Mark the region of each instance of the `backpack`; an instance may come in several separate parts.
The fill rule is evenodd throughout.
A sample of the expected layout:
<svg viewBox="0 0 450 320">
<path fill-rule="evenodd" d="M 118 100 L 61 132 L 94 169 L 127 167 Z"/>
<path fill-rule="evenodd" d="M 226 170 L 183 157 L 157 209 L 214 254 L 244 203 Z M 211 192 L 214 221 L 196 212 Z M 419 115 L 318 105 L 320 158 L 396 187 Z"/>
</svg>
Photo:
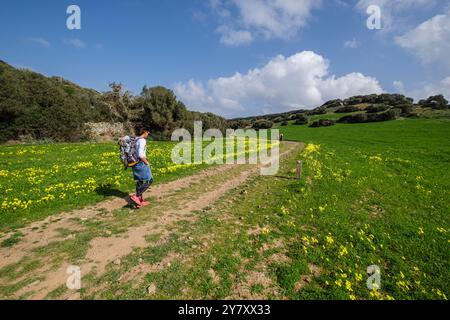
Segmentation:
<svg viewBox="0 0 450 320">
<path fill-rule="evenodd" d="M 139 163 L 140 160 L 138 156 L 137 143 L 140 139 L 139 137 L 134 137 L 127 136 L 120 138 L 118 143 L 120 147 L 120 157 L 123 164 L 125 168 L 125 170 L 130 167 L 134 167 L 135 165 Z"/>
</svg>

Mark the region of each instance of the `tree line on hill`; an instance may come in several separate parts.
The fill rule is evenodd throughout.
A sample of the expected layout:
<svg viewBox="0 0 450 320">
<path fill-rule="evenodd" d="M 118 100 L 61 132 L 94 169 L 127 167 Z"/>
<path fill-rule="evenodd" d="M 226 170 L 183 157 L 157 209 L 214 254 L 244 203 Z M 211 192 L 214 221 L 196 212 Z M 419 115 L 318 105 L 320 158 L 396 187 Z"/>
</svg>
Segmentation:
<svg viewBox="0 0 450 320">
<path fill-rule="evenodd" d="M 193 132 L 193 121 L 202 121 L 204 129 L 215 128 L 225 130 L 227 123 L 225 119 L 211 113 L 190 112 L 183 103 L 179 101 L 172 91 L 163 87 L 144 87 L 141 93 L 136 96 L 130 92 L 124 90 L 122 85 L 118 83 L 110 83 L 110 91 L 102 93 L 91 89 L 83 88 L 60 77 L 46 77 L 33 71 L 15 68 L 0 60 L 0 142 L 5 142 L 11 140 L 38 140 L 49 139 L 55 141 L 65 141 L 70 142 L 81 141 L 88 138 L 86 124 L 92 122 L 119 122 L 124 124 L 130 131 L 141 126 L 151 127 L 153 139 L 169 139 L 174 129 L 183 127 Z"/>
</svg>

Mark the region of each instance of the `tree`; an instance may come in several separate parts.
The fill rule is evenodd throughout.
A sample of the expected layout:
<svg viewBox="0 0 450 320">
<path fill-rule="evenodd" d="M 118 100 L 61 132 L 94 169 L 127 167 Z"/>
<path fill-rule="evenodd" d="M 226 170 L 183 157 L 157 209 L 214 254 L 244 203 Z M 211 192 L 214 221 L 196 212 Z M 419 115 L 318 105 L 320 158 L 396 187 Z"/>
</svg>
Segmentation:
<svg viewBox="0 0 450 320">
<path fill-rule="evenodd" d="M 134 115 L 131 111 L 133 103 L 133 97 L 130 91 L 126 91 L 124 92 L 122 83 L 113 82 L 108 85 L 112 90 L 103 94 L 103 102 L 108 106 L 110 113 L 110 119 L 105 119 L 105 120 L 124 122 L 131 121 Z"/>
<path fill-rule="evenodd" d="M 435 95 L 437 96 L 432 96 L 425 100 L 423 100 L 419 101 L 419 105 L 426 108 L 439 109 L 447 109 L 449 108 L 448 104 L 448 100 L 445 99 L 443 95 Z"/>
<path fill-rule="evenodd" d="M 153 137 L 159 139 L 169 139 L 176 128 L 184 128 L 193 133 L 193 127 L 194 121 L 202 121 L 203 125 L 203 130 L 214 128 L 218 129 L 224 132 L 226 128 L 226 120 L 211 113 L 190 112 L 182 102 L 178 100 L 172 90 L 160 86 L 151 88 L 144 87 L 140 95 L 136 100 L 137 109 L 142 110 L 140 120 L 136 122 L 139 126 L 141 124 L 151 128 Z"/>
<path fill-rule="evenodd" d="M 268 120 L 257 120 L 257 121 L 253 123 L 252 128 L 256 130 L 269 129 L 273 127 L 274 123 Z"/>
</svg>

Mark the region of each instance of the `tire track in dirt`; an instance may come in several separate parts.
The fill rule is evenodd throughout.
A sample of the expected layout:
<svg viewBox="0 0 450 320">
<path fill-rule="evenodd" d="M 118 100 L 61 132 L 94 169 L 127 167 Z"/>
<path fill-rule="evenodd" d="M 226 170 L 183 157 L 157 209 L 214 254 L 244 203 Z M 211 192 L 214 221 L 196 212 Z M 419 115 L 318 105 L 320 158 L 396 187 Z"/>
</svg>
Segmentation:
<svg viewBox="0 0 450 320">
<path fill-rule="evenodd" d="M 83 276 L 92 272 L 98 276 L 104 273 L 107 266 L 114 261 L 130 254 L 136 248 L 144 248 L 150 245 L 145 238 L 154 234 L 168 233 L 167 228 L 183 220 L 194 220 L 196 215 L 191 215 L 192 212 L 201 210 L 213 204 L 230 191 L 240 186 L 259 171 L 263 165 L 225 165 L 204 170 L 194 175 L 154 187 L 147 195 L 159 198 L 171 196 L 179 207 L 175 209 L 169 209 L 164 212 L 160 212 L 156 218 L 145 222 L 140 226 L 129 228 L 125 234 L 118 236 L 93 238 L 90 242 L 90 246 L 84 262 L 80 265 Z M 125 203 L 123 199 L 113 199 L 84 209 L 63 213 L 33 224 L 21 230 L 24 235 L 24 241 L 16 245 L 12 248 L 0 250 L 0 267 L 16 262 L 29 254 L 35 248 L 39 248 L 51 242 L 63 240 L 56 230 L 62 228 L 80 228 L 80 225 L 73 221 L 74 217 L 86 220 L 93 219 L 106 219 L 99 214 L 100 210 L 106 210 L 110 212 L 123 207 Z M 29 299 L 43 299 L 51 292 L 65 284 L 68 276 L 66 272 L 69 263 L 65 260 L 58 269 L 44 272 L 45 279 L 23 288 L 16 292 L 16 298 L 26 294 Z M 225 177 L 213 185 L 201 184 L 204 191 L 194 197 L 190 197 L 183 194 L 175 195 L 178 190 L 187 189 L 191 186 L 217 177 Z M 302 145 L 292 142 L 284 142 L 288 150 L 279 155 L 281 160 Z M 36 228 L 42 227 L 45 223 L 49 227 L 45 231 L 46 235 L 36 232 Z M 151 208 L 144 208 L 144 210 L 151 210 Z"/>
</svg>

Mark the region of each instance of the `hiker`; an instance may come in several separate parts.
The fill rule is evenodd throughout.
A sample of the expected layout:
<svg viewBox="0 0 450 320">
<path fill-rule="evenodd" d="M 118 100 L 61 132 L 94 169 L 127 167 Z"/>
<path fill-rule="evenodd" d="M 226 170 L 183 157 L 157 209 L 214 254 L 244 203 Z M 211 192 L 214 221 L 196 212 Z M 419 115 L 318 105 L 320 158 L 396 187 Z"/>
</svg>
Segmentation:
<svg viewBox="0 0 450 320">
<path fill-rule="evenodd" d="M 136 139 L 136 143 L 135 150 L 137 158 L 138 163 L 132 167 L 133 173 L 134 178 L 136 182 L 136 194 L 131 195 L 130 198 L 138 207 L 146 206 L 150 204 L 143 199 L 143 195 L 149 188 L 153 182 L 153 177 L 151 171 L 150 164 L 147 159 L 146 152 L 147 139 L 149 135 L 149 129 L 143 128 L 138 131 L 139 135 Z"/>
</svg>

